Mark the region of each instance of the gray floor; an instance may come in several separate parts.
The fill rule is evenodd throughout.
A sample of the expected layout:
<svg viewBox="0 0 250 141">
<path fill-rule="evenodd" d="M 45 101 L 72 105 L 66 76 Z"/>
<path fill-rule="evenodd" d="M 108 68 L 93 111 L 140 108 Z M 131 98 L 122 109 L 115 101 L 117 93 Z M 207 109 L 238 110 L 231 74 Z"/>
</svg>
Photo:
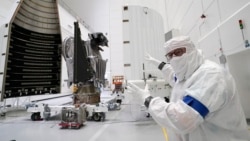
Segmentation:
<svg viewBox="0 0 250 141">
<path fill-rule="evenodd" d="M 83 127 L 79 129 L 60 129 L 59 122 L 60 124 L 60 117 L 53 117 L 48 121 L 30 121 L 30 114 L 25 111 L 8 112 L 5 117 L 0 117 L 0 135 L 1 141 L 8 141 L 12 140 L 21 141 L 118 141 L 153 141 L 151 140 L 160 141 L 166 141 L 162 128 L 155 123 L 152 119 L 145 116 L 145 111 L 141 111 L 139 105 L 132 105 L 124 101 L 124 104 L 122 105 L 120 110 L 109 111 L 106 116 L 106 120 L 103 122 L 87 121 Z"/>
<path fill-rule="evenodd" d="M 146 112 L 142 110 L 140 106 L 128 101 L 124 99 L 120 110 L 109 111 L 106 115 L 106 120 L 102 122 L 87 121 L 83 127 L 79 129 L 61 129 L 59 125 L 60 121 L 60 115 L 52 117 L 49 121 L 31 121 L 29 112 L 28 114 L 25 110 L 13 111 L 8 112 L 5 117 L 0 117 L 0 141 L 13 141 L 11 140 L 20 141 L 167 141 L 167 135 L 165 131 L 152 120 L 152 118 L 146 118 Z M 107 101 L 111 98 L 110 93 L 105 93 L 102 97 L 102 101 Z M 59 101 L 67 102 L 68 98 L 64 98 Z M 56 103 L 58 102 L 58 99 L 53 102 Z M 53 103 L 51 100 L 49 102 Z"/>
</svg>

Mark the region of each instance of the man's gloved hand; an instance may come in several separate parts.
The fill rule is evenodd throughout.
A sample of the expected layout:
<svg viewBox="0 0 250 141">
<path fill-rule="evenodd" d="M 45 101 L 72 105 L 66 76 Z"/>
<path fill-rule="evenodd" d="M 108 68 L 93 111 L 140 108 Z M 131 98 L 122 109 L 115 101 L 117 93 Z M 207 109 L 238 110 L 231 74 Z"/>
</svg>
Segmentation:
<svg viewBox="0 0 250 141">
<path fill-rule="evenodd" d="M 131 94 L 132 96 L 138 100 L 140 104 L 143 104 L 146 98 L 150 96 L 150 93 L 148 89 L 148 85 L 147 83 L 144 89 L 142 89 L 140 88 L 134 84 L 129 82 L 127 88 L 127 92 Z"/>
<path fill-rule="evenodd" d="M 145 60 L 146 60 L 152 64 L 158 67 L 161 62 L 161 61 L 158 60 L 154 58 L 148 53 L 147 52 L 145 56 Z"/>
</svg>

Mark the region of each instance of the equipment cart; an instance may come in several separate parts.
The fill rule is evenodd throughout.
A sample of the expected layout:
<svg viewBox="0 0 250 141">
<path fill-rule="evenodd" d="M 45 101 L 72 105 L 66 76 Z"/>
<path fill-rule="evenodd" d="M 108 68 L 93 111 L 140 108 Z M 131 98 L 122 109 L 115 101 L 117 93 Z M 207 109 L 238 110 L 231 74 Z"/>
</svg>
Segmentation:
<svg viewBox="0 0 250 141">
<path fill-rule="evenodd" d="M 113 76 L 112 81 L 115 86 L 114 90 L 111 92 L 114 93 L 116 92 L 117 94 L 120 90 L 123 94 L 124 92 L 123 82 L 124 80 L 124 76 Z"/>
<path fill-rule="evenodd" d="M 81 105 L 78 107 L 74 107 L 76 106 L 70 107 L 63 107 L 61 113 L 61 123 L 60 121 L 59 126 L 61 126 L 62 130 L 64 128 L 74 128 L 79 129 L 82 125 L 83 127 L 83 124 L 86 120 L 86 107 L 85 105 Z"/>
</svg>

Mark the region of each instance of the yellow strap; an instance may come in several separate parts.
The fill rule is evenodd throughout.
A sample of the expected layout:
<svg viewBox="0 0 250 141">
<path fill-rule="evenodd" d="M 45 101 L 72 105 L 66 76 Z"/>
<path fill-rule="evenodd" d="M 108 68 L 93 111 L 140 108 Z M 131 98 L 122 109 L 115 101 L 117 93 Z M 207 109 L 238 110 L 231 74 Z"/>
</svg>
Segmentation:
<svg viewBox="0 0 250 141">
<path fill-rule="evenodd" d="M 162 128 L 163 133 L 166 141 L 168 141 L 168 137 L 167 132 L 165 128 Z"/>
</svg>

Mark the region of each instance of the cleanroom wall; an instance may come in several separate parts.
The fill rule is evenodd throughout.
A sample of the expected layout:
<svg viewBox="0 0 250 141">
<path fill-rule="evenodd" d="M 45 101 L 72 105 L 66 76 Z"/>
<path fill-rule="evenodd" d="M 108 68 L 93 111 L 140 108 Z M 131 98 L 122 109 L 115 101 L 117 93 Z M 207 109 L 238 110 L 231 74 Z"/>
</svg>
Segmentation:
<svg viewBox="0 0 250 141">
<path fill-rule="evenodd" d="M 250 94 L 249 96 L 250 86 L 249 82 L 250 80 L 250 61 L 249 63 L 250 57 L 250 51 L 248 48 L 248 50 L 233 54 L 228 56 L 228 65 L 232 74 L 233 74 L 235 79 L 237 88 L 240 95 L 242 104 L 247 118 L 249 119 L 250 115 L 250 110 L 249 106 Z"/>
<path fill-rule="evenodd" d="M 198 48 L 202 49 L 205 57 L 218 63 L 220 63 L 219 57 L 223 54 L 226 56 L 227 60 L 226 64 L 221 65 L 229 69 L 232 73 L 236 80 L 243 107 L 247 118 L 250 118 L 250 108 L 249 102 L 250 98 L 248 95 L 249 90 L 248 89 L 250 85 L 249 81 L 250 67 L 250 62 L 248 57 L 250 54 L 248 46 L 245 42 L 250 39 L 249 30 L 249 26 L 250 20 L 248 17 L 250 10 L 250 4 L 249 0 L 242 0 L 238 1 L 232 0 L 198 0 L 187 1 L 175 0 L 166 0 L 167 8 L 167 14 L 169 29 L 174 28 L 179 29 L 182 35 L 189 35 L 192 39 Z M 243 29 L 240 29 L 239 20 L 242 20 L 243 24 Z"/>
<path fill-rule="evenodd" d="M 250 4 L 249 0 L 196 0 L 182 1 L 184 0 L 159 0 L 155 1 L 145 0 L 124 0 L 124 5 L 139 5 L 154 9 L 162 15 L 164 23 L 164 32 L 166 33 L 173 29 L 178 29 L 181 35 L 189 35 L 197 47 L 203 50 L 204 56 L 209 59 L 218 63 L 220 63 L 219 57 L 223 54 L 227 57 L 227 63 L 222 65 L 229 69 L 232 73 L 236 80 L 243 107 L 247 118 L 250 118 L 250 110 L 248 89 L 250 84 L 249 82 L 250 66 L 249 58 L 246 57 L 250 55 L 248 49 L 246 40 L 250 40 L 249 27 L 250 20 L 248 17 L 250 10 Z M 242 20 L 243 24 L 243 29 L 240 29 L 239 20 Z"/>
</svg>

